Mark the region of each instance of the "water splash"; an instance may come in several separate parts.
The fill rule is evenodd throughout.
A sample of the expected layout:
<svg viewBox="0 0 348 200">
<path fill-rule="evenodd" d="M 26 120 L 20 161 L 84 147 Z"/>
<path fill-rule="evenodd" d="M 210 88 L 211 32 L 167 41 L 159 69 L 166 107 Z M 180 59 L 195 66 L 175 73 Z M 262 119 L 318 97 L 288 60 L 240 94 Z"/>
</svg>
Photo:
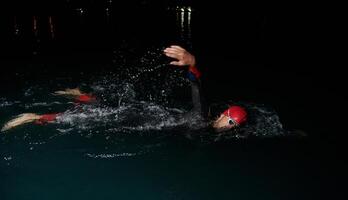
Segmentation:
<svg viewBox="0 0 348 200">
<path fill-rule="evenodd" d="M 178 114 L 184 113 L 186 111 L 175 108 L 173 109 L 168 108 L 148 102 L 141 101 L 139 102 L 133 102 L 116 107 L 93 105 L 83 105 L 67 111 L 60 115 L 57 119 L 57 123 L 66 126 L 66 129 L 59 128 L 60 132 L 71 130 L 71 128 L 81 130 L 104 130 L 108 132 L 116 132 L 118 131 L 131 133 L 131 131 L 156 130 L 160 130 L 168 128 L 177 127 L 178 125 L 182 125 L 186 123 L 186 121 L 179 118 Z"/>
<path fill-rule="evenodd" d="M 132 153 L 124 152 L 122 153 L 114 153 L 110 154 L 112 153 L 104 154 L 96 154 L 86 153 L 85 156 L 96 159 L 110 159 L 120 157 L 133 157 L 139 154 L 135 153 Z"/>
</svg>

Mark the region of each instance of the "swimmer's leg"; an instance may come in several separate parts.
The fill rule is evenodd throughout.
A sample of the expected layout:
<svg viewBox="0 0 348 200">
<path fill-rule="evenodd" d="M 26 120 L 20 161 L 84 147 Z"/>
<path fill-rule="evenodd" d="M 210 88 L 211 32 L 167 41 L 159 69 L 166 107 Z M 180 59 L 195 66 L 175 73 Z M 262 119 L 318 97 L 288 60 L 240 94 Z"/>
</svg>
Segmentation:
<svg viewBox="0 0 348 200">
<path fill-rule="evenodd" d="M 96 97 L 94 95 L 81 92 L 79 89 L 80 88 L 69 89 L 69 88 L 62 91 L 57 91 L 52 94 L 54 95 L 58 95 L 70 97 L 74 99 L 78 103 L 91 103 L 96 101 Z"/>
<path fill-rule="evenodd" d="M 1 130 L 1 132 L 3 132 L 11 129 L 21 125 L 29 123 L 34 122 L 37 124 L 44 124 L 46 123 L 55 121 L 59 113 L 39 115 L 34 113 L 25 113 L 20 115 L 6 123 Z"/>
<path fill-rule="evenodd" d="M 24 113 L 19 115 L 5 124 L 1 130 L 1 132 L 3 132 L 18 126 L 21 125 L 35 121 L 40 119 L 40 115 L 39 115 L 32 113 Z"/>
</svg>

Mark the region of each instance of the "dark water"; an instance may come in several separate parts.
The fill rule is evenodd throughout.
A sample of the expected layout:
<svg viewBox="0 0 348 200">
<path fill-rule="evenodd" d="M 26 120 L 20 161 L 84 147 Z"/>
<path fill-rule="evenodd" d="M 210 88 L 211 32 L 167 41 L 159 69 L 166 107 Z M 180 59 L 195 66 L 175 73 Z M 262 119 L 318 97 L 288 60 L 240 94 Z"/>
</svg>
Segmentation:
<svg viewBox="0 0 348 200">
<path fill-rule="evenodd" d="M 25 112 L 47 113 L 52 112 L 65 112 L 58 122 L 44 126 L 28 124 L 0 135 L 0 185 L 1 199 L 216 199 L 335 199 L 344 194 L 342 181 L 346 180 L 343 132 L 340 127 L 345 101 L 341 94 L 340 80 L 327 81 L 332 72 L 314 70 L 299 63 L 297 55 L 285 56 L 274 48 L 290 43 L 272 31 L 279 30 L 277 24 L 281 20 L 267 15 L 259 5 L 249 6 L 238 5 L 230 10 L 217 3 L 213 6 L 194 3 L 190 24 L 188 12 L 175 11 L 170 3 L 92 3 L 83 3 L 74 2 L 45 12 L 39 5 L 36 9 L 21 10 L 21 14 L 13 12 L 5 17 L 6 27 L 1 64 L 0 126 L 18 114 Z M 160 55 L 160 50 L 172 43 L 178 43 L 195 52 L 204 75 L 203 86 L 209 103 L 233 101 L 243 102 L 254 110 L 256 121 L 243 131 L 255 133 L 247 137 L 220 137 L 207 135 L 205 129 L 191 130 L 189 121 L 180 121 L 180 114 L 188 111 L 190 106 L 187 85 L 182 71 L 166 65 L 169 60 Z M 97 94 L 100 99 L 99 103 L 76 108 L 69 100 L 50 95 L 52 91 L 77 86 Z M 54 23 L 54 37 L 47 23 L 51 15 Z M 39 28 L 33 30 L 33 16 L 37 16 Z M 332 104 L 339 109 L 329 109 Z M 14 26 L 14 16 L 18 25 Z"/>
</svg>

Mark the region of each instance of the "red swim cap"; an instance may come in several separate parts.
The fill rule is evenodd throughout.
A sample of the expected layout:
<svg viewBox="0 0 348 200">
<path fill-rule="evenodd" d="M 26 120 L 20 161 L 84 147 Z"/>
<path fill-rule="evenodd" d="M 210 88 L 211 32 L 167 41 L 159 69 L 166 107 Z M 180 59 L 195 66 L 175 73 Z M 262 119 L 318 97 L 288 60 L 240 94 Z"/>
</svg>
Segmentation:
<svg viewBox="0 0 348 200">
<path fill-rule="evenodd" d="M 81 103 L 88 103 L 92 102 L 96 100 L 96 97 L 92 95 L 83 94 L 85 95 L 81 95 L 75 98 L 75 100 Z"/>
<path fill-rule="evenodd" d="M 223 112 L 223 115 L 227 116 L 233 120 L 237 125 L 241 125 L 243 123 L 247 120 L 247 114 L 246 110 L 242 107 L 238 106 L 230 106 L 228 109 Z"/>
</svg>

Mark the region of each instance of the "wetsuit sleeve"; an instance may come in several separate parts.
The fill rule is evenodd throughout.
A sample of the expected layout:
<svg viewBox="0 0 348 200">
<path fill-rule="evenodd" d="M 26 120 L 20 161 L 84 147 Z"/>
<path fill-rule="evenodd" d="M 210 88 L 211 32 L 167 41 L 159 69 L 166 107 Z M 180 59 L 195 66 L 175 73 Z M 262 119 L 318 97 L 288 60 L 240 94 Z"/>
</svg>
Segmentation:
<svg viewBox="0 0 348 200">
<path fill-rule="evenodd" d="M 200 81 L 201 74 L 196 67 L 189 67 L 188 75 L 188 79 L 190 80 L 191 89 L 191 93 L 193 106 L 193 112 L 196 113 L 200 114 L 201 116 L 206 117 L 205 101 L 202 94 L 201 83 L 201 79 Z"/>
</svg>

